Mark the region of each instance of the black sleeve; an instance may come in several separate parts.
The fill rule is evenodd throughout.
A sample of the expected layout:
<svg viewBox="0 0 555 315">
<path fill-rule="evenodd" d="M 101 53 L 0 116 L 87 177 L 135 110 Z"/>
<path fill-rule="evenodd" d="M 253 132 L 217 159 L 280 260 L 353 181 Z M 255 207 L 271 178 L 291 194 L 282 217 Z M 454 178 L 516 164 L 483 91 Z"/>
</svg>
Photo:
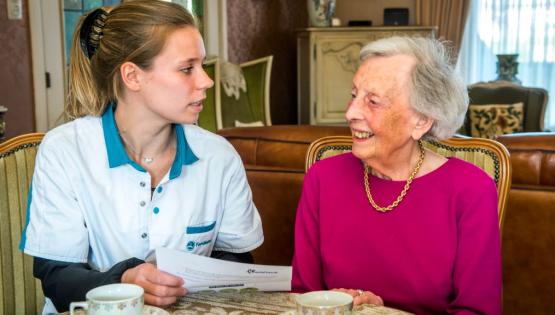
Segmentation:
<svg viewBox="0 0 555 315">
<path fill-rule="evenodd" d="M 34 257 L 33 272 L 34 276 L 41 280 L 44 295 L 52 301 L 58 312 L 64 312 L 68 311 L 70 303 L 76 301 L 83 301 L 87 292 L 92 289 L 102 285 L 121 282 L 121 277 L 126 270 L 137 266 L 145 262 L 136 258 L 131 258 L 115 265 L 106 272 L 100 272 L 92 269 L 88 264 L 82 263 L 70 263 Z M 250 252 L 244 253 L 234 253 L 222 251 L 213 251 L 210 257 L 234 262 L 249 263 L 255 262 Z"/>
<path fill-rule="evenodd" d="M 58 312 L 64 312 L 68 311 L 70 303 L 76 301 L 84 301 L 86 293 L 91 289 L 102 285 L 122 282 L 121 277 L 126 270 L 134 267 L 145 262 L 136 258 L 130 258 L 115 265 L 107 271 L 101 272 L 92 269 L 88 264 L 82 263 L 70 263 L 34 257 L 33 266 L 33 273 L 35 277 L 41 280 L 44 295 L 52 301 Z"/>
<path fill-rule="evenodd" d="M 214 258 L 229 261 L 244 263 L 254 263 L 253 255 L 249 252 L 243 253 L 234 253 L 223 251 L 214 251 L 211 253 L 211 257 Z"/>
</svg>

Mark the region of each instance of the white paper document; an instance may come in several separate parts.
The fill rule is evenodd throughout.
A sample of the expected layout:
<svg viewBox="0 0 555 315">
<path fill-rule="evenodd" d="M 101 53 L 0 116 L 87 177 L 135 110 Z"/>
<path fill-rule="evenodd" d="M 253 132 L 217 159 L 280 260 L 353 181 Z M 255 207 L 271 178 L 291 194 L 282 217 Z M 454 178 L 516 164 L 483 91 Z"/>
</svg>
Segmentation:
<svg viewBox="0 0 555 315">
<path fill-rule="evenodd" d="M 157 268 L 168 273 L 178 276 L 184 279 L 185 285 L 189 292 L 196 292 L 206 290 L 211 290 L 255 288 L 262 291 L 291 291 L 292 267 L 288 266 L 275 266 L 250 264 L 231 262 L 188 253 L 182 251 L 163 248 L 159 248 L 155 250 L 155 256 Z"/>
</svg>

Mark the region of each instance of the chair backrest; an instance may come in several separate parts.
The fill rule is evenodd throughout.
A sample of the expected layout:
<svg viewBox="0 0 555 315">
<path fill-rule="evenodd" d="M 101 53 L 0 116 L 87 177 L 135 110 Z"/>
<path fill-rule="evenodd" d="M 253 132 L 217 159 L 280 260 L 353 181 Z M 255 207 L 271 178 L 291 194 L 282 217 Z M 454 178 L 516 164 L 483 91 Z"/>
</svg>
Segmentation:
<svg viewBox="0 0 555 315">
<path fill-rule="evenodd" d="M 502 228 L 505 214 L 505 210 L 511 182 L 511 168 L 509 154 L 506 148 L 501 144 L 495 141 L 489 139 L 475 138 L 451 138 L 443 141 L 424 141 L 424 146 L 434 152 L 446 157 L 457 157 L 473 164 L 484 170 L 489 176 L 493 178 L 496 184 L 498 192 L 498 212 L 500 231 Z M 351 151 L 352 145 L 352 136 L 333 136 L 321 138 L 311 143 L 307 152 L 305 170 L 308 170 L 315 162 L 328 157 Z"/>
<path fill-rule="evenodd" d="M 506 81 L 493 81 L 491 82 L 482 82 L 471 85 L 468 88 L 470 104 L 482 105 L 489 104 L 513 104 L 521 102 L 524 104 L 523 128 L 522 132 L 535 132 L 544 131 L 544 115 L 546 110 L 548 99 L 548 92 L 542 88 L 526 87 Z M 467 115 L 467 121 L 465 125 L 466 133 L 470 135 L 470 121 Z"/>
<path fill-rule="evenodd" d="M 19 136 L 0 144 L 0 262 L 1 273 L 0 280 L 0 315 L 25 314 L 41 314 L 44 303 L 44 298 L 40 282 L 33 277 L 33 258 L 23 254 L 19 249 L 19 243 L 22 231 L 26 222 L 26 211 L 28 199 L 28 193 L 33 173 L 37 149 L 44 135 L 36 133 Z"/>
<path fill-rule="evenodd" d="M 199 114 L 198 125 L 207 130 L 214 132 L 222 128 L 221 104 L 220 87 L 220 70 L 220 62 L 218 58 L 214 58 L 206 61 L 204 64 L 204 69 L 210 78 L 215 82 L 214 86 L 206 91 L 206 98 L 203 103 L 203 111 Z"/>
<path fill-rule="evenodd" d="M 268 56 L 262 58 L 240 64 L 238 70 L 229 64 L 222 64 L 221 82 L 222 86 L 221 99 L 222 122 L 224 128 L 231 127 L 256 126 L 267 126 L 271 125 L 270 103 L 269 97 L 270 91 L 270 81 L 273 56 Z M 236 85 L 230 89 L 229 83 Z M 234 70 L 230 75 L 230 70 Z"/>
</svg>

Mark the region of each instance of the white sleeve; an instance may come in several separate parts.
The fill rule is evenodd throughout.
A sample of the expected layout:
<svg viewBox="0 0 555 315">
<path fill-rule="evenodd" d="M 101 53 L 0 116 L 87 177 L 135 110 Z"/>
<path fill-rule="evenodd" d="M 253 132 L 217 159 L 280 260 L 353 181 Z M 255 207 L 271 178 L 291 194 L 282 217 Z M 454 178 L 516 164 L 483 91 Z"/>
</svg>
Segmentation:
<svg viewBox="0 0 555 315">
<path fill-rule="evenodd" d="M 214 250 L 238 253 L 247 252 L 256 248 L 262 244 L 264 240 L 260 215 L 252 200 L 252 193 L 247 181 L 245 170 L 240 158 L 236 152 L 234 152 L 235 156 L 228 168 L 229 172 L 229 179 L 225 178 L 226 184 L 223 195 L 224 201 L 224 211 L 217 238 L 215 244 Z"/>
<path fill-rule="evenodd" d="M 32 182 L 29 193 L 27 213 L 27 224 L 23 232 L 20 246 L 25 253 L 32 256 L 61 261 L 72 262 L 87 262 L 89 246 L 88 234 L 84 219 L 71 180 L 77 176 L 69 176 L 75 162 L 76 157 L 72 155 L 72 143 L 60 137 L 50 137 L 46 136 L 41 144 L 37 154 Z"/>
</svg>

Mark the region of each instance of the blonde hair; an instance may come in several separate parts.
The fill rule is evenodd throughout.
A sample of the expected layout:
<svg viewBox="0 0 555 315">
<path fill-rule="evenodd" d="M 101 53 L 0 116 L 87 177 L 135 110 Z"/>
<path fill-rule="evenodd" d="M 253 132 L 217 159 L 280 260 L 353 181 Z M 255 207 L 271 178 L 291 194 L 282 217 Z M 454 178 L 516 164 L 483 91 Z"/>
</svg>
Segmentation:
<svg viewBox="0 0 555 315">
<path fill-rule="evenodd" d="M 86 18 L 91 12 L 81 18 L 73 37 L 69 70 L 69 86 L 68 97 L 63 115 L 66 121 L 88 115 L 98 116 L 103 113 L 108 103 L 117 101 L 121 95 L 123 87 L 119 71 L 120 66 L 126 62 L 131 62 L 143 69 L 149 70 L 153 60 L 163 48 L 168 35 L 176 29 L 188 26 L 197 27 L 195 19 L 188 11 L 178 4 L 155 0 L 136 0 L 125 2 L 110 11 L 105 9 L 106 19 L 99 24 L 104 24 L 97 34 L 99 39 L 98 46 L 92 55 L 83 50 L 80 35 Z"/>
<path fill-rule="evenodd" d="M 468 95 L 466 87 L 460 76 L 455 73 L 450 52 L 446 47 L 444 43 L 436 39 L 421 37 L 409 37 L 398 36 L 378 40 L 370 43 L 363 47 L 360 53 L 361 61 L 374 56 L 389 56 L 401 54 L 412 56 L 416 59 L 417 63 L 412 72 L 411 104 L 414 110 L 425 116 L 434 120 L 432 127 L 424 137 L 430 139 L 443 139 L 451 137 L 460 127 L 463 123 L 468 106 Z"/>
</svg>

